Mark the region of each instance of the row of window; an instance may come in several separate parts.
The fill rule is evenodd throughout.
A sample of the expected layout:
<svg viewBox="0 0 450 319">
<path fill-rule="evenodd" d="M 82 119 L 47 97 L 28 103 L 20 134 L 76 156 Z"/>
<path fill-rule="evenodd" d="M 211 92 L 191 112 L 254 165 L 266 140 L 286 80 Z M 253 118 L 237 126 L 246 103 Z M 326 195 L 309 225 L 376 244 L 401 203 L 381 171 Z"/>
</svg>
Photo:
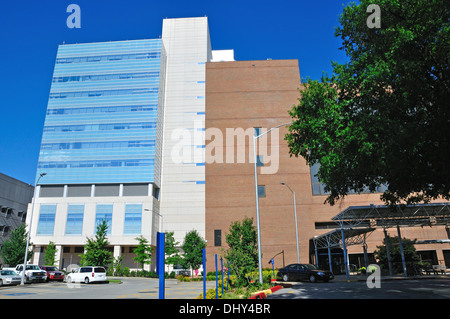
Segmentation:
<svg viewBox="0 0 450 319">
<path fill-rule="evenodd" d="M 122 141 L 100 142 L 84 142 L 62 143 L 43 143 L 41 146 L 41 150 L 57 150 L 80 149 L 88 149 L 111 148 L 122 148 L 145 147 L 151 147 L 155 146 L 155 140 L 147 140 L 145 141 Z"/>
<path fill-rule="evenodd" d="M 144 122 L 140 123 L 125 123 L 103 124 L 97 124 L 75 125 L 49 126 L 44 126 L 43 132 L 70 132 L 89 131 L 93 131 L 116 130 L 122 130 L 143 129 L 156 128 L 156 122 Z"/>
<path fill-rule="evenodd" d="M 88 56 L 82 57 L 57 58 L 56 63 L 57 64 L 79 63 L 94 62 L 108 61 L 131 60 L 154 59 L 162 57 L 160 52 L 149 52 L 147 53 L 128 54 L 114 55 Z"/>
<path fill-rule="evenodd" d="M 142 218 L 142 204 L 126 204 L 123 225 L 123 235 L 137 235 L 141 234 Z M 84 205 L 74 204 L 76 205 L 68 205 L 65 229 L 65 235 L 83 235 Z M 37 235 L 53 235 L 56 215 L 56 204 L 41 204 L 37 230 Z M 113 215 L 113 204 L 97 204 L 96 208 L 95 223 L 95 228 L 101 221 L 106 221 L 108 227 L 107 234 L 110 235 L 111 231 Z M 86 222 L 86 225 L 93 225 L 89 222 Z M 93 230 L 88 230 L 95 232 L 94 228 Z"/>
<path fill-rule="evenodd" d="M 312 191 L 313 195 L 328 195 L 331 193 L 325 191 L 325 184 L 321 183 L 318 178 L 317 174 L 320 167 L 320 164 L 316 164 L 312 166 L 311 165 L 310 170 L 312 187 Z M 349 191 L 349 194 L 368 194 L 372 193 L 369 188 L 370 187 L 366 186 L 363 191 L 359 192 L 352 190 Z M 387 185 L 380 185 L 375 188 L 375 193 L 382 193 L 388 189 Z"/>
<path fill-rule="evenodd" d="M 150 104 L 152 105 L 128 106 L 116 106 L 96 107 L 74 108 L 65 108 L 47 109 L 47 115 L 55 115 L 78 114 L 104 113 L 127 112 L 136 112 L 149 111 L 153 111 L 157 110 L 157 104 Z"/>
<path fill-rule="evenodd" d="M 82 168 L 105 167 L 148 167 L 154 165 L 154 159 L 129 159 L 127 160 L 103 160 L 81 161 L 70 161 L 58 162 L 54 161 L 46 162 L 38 162 L 38 168 Z"/>
<path fill-rule="evenodd" d="M 127 79 L 137 79 L 146 78 L 159 77 L 160 72 L 156 71 L 154 72 L 130 73 L 112 74 L 90 75 L 67 76 L 57 77 L 53 77 L 52 82 L 55 83 L 90 81 L 114 80 Z"/>
<path fill-rule="evenodd" d="M 69 98 L 76 97 L 90 97 L 109 96 L 124 95 L 145 94 L 154 93 L 158 93 L 159 89 L 157 86 L 153 88 L 127 89 L 109 90 L 82 91 L 78 92 L 71 92 L 51 93 L 49 97 L 51 99 Z"/>
</svg>

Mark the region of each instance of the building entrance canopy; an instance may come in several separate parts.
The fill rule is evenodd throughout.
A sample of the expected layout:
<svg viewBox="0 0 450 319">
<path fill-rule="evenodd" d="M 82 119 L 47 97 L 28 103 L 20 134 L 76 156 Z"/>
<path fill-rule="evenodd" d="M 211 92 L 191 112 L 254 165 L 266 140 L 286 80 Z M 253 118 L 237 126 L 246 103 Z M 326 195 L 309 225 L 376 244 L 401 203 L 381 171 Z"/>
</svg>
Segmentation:
<svg viewBox="0 0 450 319">
<path fill-rule="evenodd" d="M 342 227 L 381 227 L 386 228 L 400 226 L 425 226 L 446 225 L 450 225 L 450 202 L 444 203 L 434 203 L 414 205 L 402 205 L 393 207 L 382 205 L 356 206 L 351 206 L 332 218 L 332 219 Z"/>
<path fill-rule="evenodd" d="M 341 229 L 337 229 L 313 238 L 314 245 L 316 249 L 330 248 L 339 247 L 343 246 L 342 240 L 344 236 L 346 246 L 356 245 L 361 244 L 365 244 L 365 239 L 369 233 L 373 232 L 376 228 L 345 228 Z M 344 235 L 342 235 L 343 231 Z"/>
<path fill-rule="evenodd" d="M 347 246 L 361 244 L 363 245 L 365 258 L 367 260 L 366 242 L 365 241 L 368 234 L 372 232 L 378 227 L 384 228 L 386 237 L 386 229 L 392 227 L 397 227 L 398 234 L 404 268 L 404 272 L 406 277 L 406 269 L 402 245 L 400 230 L 400 226 L 406 227 L 419 226 L 433 226 L 442 225 L 446 226 L 450 225 L 450 202 L 436 203 L 413 205 L 401 205 L 392 207 L 384 205 L 352 206 L 347 208 L 331 219 L 341 226 L 340 228 L 313 238 L 316 256 L 316 265 L 318 260 L 317 254 L 317 250 L 327 248 L 330 255 L 330 248 L 337 247 L 342 247 L 346 264 L 346 275 L 348 279 L 348 255 L 346 249 Z M 392 273 L 389 257 L 389 252 L 388 255 L 390 273 Z"/>
</svg>

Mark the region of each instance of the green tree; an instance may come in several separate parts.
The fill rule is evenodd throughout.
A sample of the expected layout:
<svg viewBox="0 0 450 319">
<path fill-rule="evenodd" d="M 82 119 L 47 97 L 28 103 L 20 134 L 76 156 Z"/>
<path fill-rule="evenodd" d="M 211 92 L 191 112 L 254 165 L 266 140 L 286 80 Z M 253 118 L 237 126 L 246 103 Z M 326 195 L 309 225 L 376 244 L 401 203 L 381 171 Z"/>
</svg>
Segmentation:
<svg viewBox="0 0 450 319">
<path fill-rule="evenodd" d="M 195 269 L 199 268 L 203 261 L 203 250 L 206 246 L 206 242 L 199 234 L 196 230 L 192 230 L 185 235 L 184 241 L 181 247 L 183 250 L 181 264 L 184 268 L 188 268 Z"/>
<path fill-rule="evenodd" d="M 25 224 L 21 224 L 18 228 L 12 231 L 11 236 L 2 243 L 1 252 L 3 263 L 8 265 L 12 267 L 18 264 L 23 264 L 25 257 L 26 246 L 27 238 L 27 233 L 25 228 Z M 30 260 L 33 254 L 31 248 L 28 252 L 27 257 L 28 261 Z M 29 243 L 29 247 L 31 247 L 33 243 Z"/>
<path fill-rule="evenodd" d="M 54 242 L 50 241 L 45 250 L 44 259 L 44 263 L 45 265 L 54 266 L 55 262 L 56 251 L 56 247 Z"/>
<path fill-rule="evenodd" d="M 108 224 L 106 220 L 103 220 L 97 225 L 95 237 L 93 238 L 87 238 L 87 242 L 84 247 L 84 254 L 80 255 L 81 259 L 80 263 L 85 266 L 89 265 L 96 266 L 102 266 L 108 268 L 109 265 L 113 260 L 112 252 L 108 248 L 109 242 L 106 237 L 108 228 Z"/>
<path fill-rule="evenodd" d="M 331 77 L 324 75 L 320 81 L 308 79 L 298 104 L 293 107 L 290 114 L 294 121 L 286 137 L 292 155 L 304 157 L 309 165 L 319 164 L 318 177 L 325 186 L 325 191 L 330 192 L 326 202 L 332 205 L 352 191 L 361 192 L 367 187 L 374 192 L 379 185 L 387 185 L 388 189 L 382 194 L 381 199 L 392 205 L 405 202 L 411 204 L 429 201 L 441 197 L 450 200 L 450 167 L 448 163 L 450 148 L 450 109 L 448 105 L 450 82 L 449 62 L 450 42 L 450 2 L 445 0 L 402 0 L 361 0 L 359 4 L 351 3 L 344 8 L 335 34 L 342 39 L 342 47 L 348 58 L 345 64 L 332 63 L 333 73 Z M 371 14 L 367 12 L 368 5 L 373 3 L 379 5 L 381 12 L 381 28 L 369 28 L 367 21 Z"/>
<path fill-rule="evenodd" d="M 144 269 L 144 265 L 147 264 L 151 264 L 152 262 L 152 256 L 153 248 L 148 244 L 148 240 L 144 237 L 142 235 L 134 239 L 138 240 L 138 245 L 134 250 L 134 254 L 136 255 L 133 259 L 136 263 L 140 264 L 142 269 Z"/>
<path fill-rule="evenodd" d="M 174 267 L 179 264 L 181 264 L 181 257 L 179 253 L 178 247 L 180 243 L 175 241 L 174 234 L 174 232 L 167 232 L 165 235 L 165 255 L 167 256 L 165 259 L 165 264 L 167 265 L 171 265 Z"/>
<path fill-rule="evenodd" d="M 253 224 L 253 219 L 246 217 L 240 222 L 238 221 L 231 223 L 228 234 L 226 236 L 226 241 L 229 248 L 225 253 L 225 259 L 229 262 L 230 267 L 237 277 L 237 286 L 247 286 L 250 282 L 250 278 L 246 276 L 255 270 L 258 265 L 257 232 L 256 228 Z"/>
<path fill-rule="evenodd" d="M 389 250 L 392 267 L 394 273 L 403 273 L 403 265 L 402 261 L 400 248 L 399 241 L 398 237 L 392 237 L 388 236 Z M 407 269 L 412 270 L 415 264 L 416 264 L 421 260 L 414 246 L 414 241 L 406 238 L 402 238 L 402 243 Z M 378 246 L 374 252 L 374 256 L 378 261 L 379 264 L 382 269 L 389 269 L 387 256 L 386 243 L 386 238 L 385 238 L 382 245 Z"/>
</svg>

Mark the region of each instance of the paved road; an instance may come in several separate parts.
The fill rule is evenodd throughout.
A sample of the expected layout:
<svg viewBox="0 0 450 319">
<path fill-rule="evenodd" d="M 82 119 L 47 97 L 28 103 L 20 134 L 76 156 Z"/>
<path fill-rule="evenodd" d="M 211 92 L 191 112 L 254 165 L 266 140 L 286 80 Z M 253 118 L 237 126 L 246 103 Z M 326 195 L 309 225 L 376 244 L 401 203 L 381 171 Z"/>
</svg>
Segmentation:
<svg viewBox="0 0 450 319">
<path fill-rule="evenodd" d="M 70 284 L 58 282 L 25 284 L 24 286 L 4 286 L 0 288 L 0 300 L 3 299 L 158 299 L 159 295 L 159 283 L 158 279 L 148 278 L 122 278 L 122 284 L 115 283 L 103 284 L 98 283 L 86 285 L 87 284 Z M 203 292 L 203 282 L 180 282 L 176 280 L 166 280 L 165 299 L 194 299 Z M 211 288 L 215 286 L 215 282 L 207 282 L 207 289 Z"/>
<path fill-rule="evenodd" d="M 338 281 L 326 283 L 315 283 L 303 282 L 295 283 L 292 287 L 279 290 L 277 292 L 268 295 L 267 299 L 370 299 L 450 299 L 450 280 L 446 279 L 429 279 L 425 280 L 403 280 L 381 281 L 381 288 L 368 288 L 366 282 L 362 281 L 346 282 Z"/>
</svg>

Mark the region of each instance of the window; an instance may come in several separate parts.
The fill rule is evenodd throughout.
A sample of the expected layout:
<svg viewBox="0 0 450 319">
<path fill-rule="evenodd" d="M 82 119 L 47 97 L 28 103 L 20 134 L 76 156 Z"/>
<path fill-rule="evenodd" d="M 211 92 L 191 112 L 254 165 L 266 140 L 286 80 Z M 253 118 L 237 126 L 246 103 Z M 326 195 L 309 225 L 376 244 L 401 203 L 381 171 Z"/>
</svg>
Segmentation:
<svg viewBox="0 0 450 319">
<path fill-rule="evenodd" d="M 142 211 L 142 204 L 126 204 L 125 209 L 124 231 L 124 235 L 137 235 L 141 234 Z"/>
<path fill-rule="evenodd" d="M 84 247 L 82 246 L 78 246 L 74 248 L 74 252 L 77 253 L 84 253 Z"/>
<path fill-rule="evenodd" d="M 40 209 L 40 213 L 38 222 L 37 235 L 53 235 L 55 219 L 56 209 L 56 205 L 53 205 L 41 204 Z"/>
<path fill-rule="evenodd" d="M 257 166 L 259 167 L 264 166 L 264 162 L 263 155 L 257 155 Z"/>
<path fill-rule="evenodd" d="M 83 221 L 84 209 L 84 205 L 69 205 L 68 208 L 67 220 L 66 225 L 66 235 L 82 235 Z"/>
<path fill-rule="evenodd" d="M 265 185 L 258 185 L 258 197 L 263 198 L 261 197 L 266 197 L 266 194 Z"/>
<path fill-rule="evenodd" d="M 221 243 L 221 239 L 222 239 L 221 237 L 222 233 L 221 235 L 221 231 L 220 229 L 218 230 L 214 230 L 214 246 L 219 247 L 217 246 L 222 246 Z"/>
<path fill-rule="evenodd" d="M 254 130 L 254 136 L 258 136 L 261 135 L 262 131 L 262 128 L 260 127 L 255 127 Z"/>
<path fill-rule="evenodd" d="M 312 187 L 312 191 L 313 195 L 328 195 L 331 193 L 325 191 L 325 184 L 321 183 L 318 178 L 317 174 L 320 166 L 320 164 L 315 164 L 311 166 L 310 167 L 311 181 Z M 382 184 L 382 185 L 376 187 L 375 192 L 376 193 L 380 193 L 384 192 L 387 188 L 387 185 Z M 366 194 L 371 193 L 369 187 L 366 186 L 364 190 L 358 193 L 361 193 Z M 349 194 L 359 194 L 353 189 L 348 191 Z"/>
<path fill-rule="evenodd" d="M 95 229 L 103 220 L 105 220 L 108 226 L 107 232 L 107 236 L 111 234 L 112 220 L 113 208 L 113 204 L 97 204 L 96 209 Z"/>
</svg>

